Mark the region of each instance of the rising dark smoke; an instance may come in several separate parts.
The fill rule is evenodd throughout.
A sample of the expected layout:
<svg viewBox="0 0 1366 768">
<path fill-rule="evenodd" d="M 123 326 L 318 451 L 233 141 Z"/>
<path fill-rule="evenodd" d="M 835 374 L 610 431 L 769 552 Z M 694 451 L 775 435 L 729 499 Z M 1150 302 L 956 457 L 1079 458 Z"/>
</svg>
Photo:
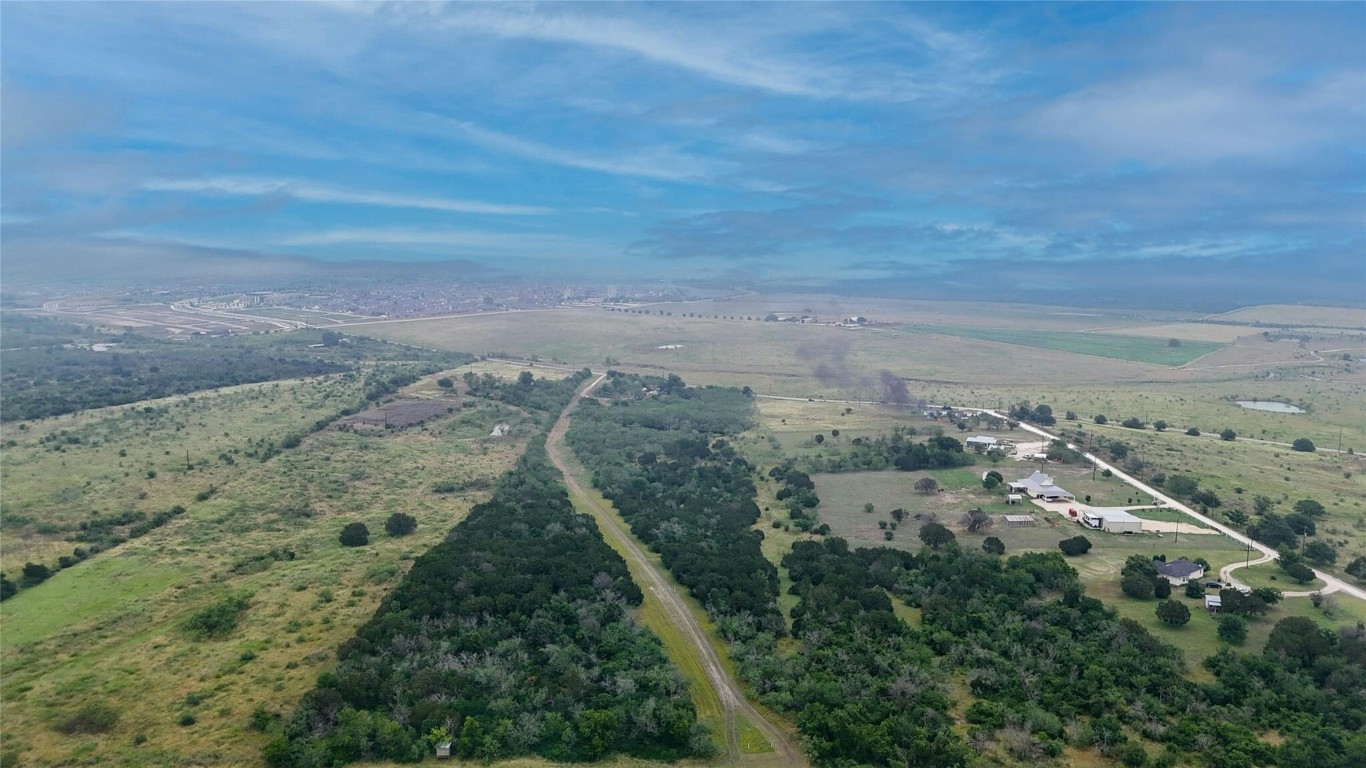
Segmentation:
<svg viewBox="0 0 1366 768">
<path fill-rule="evenodd" d="M 892 404 L 913 406 L 919 408 L 923 408 L 925 404 L 924 398 L 914 398 L 910 396 L 905 380 L 889 370 L 884 369 L 878 373 L 883 390 L 883 402 Z"/>
<path fill-rule="evenodd" d="M 820 383 L 829 386 L 847 387 L 853 385 L 855 377 L 845 360 L 852 345 L 847 339 L 833 339 L 828 341 L 807 343 L 798 347 L 795 351 L 797 358 L 804 361 L 817 361 L 811 373 Z"/>
</svg>

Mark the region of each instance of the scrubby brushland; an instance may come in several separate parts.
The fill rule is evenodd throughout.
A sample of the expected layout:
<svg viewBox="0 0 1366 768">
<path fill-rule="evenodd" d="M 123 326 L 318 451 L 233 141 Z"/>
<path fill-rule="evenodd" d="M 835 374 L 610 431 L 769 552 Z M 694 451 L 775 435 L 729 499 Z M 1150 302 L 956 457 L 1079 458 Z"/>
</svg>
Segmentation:
<svg viewBox="0 0 1366 768">
<path fill-rule="evenodd" d="M 24 319 L 15 318 L 21 325 L 15 338 L 37 344 L 7 350 L 0 362 L 0 412 L 4 421 L 28 420 L 235 385 L 362 370 L 363 363 L 400 361 L 429 363 L 427 372 L 469 363 L 471 355 L 420 350 L 361 337 L 343 337 L 334 332 L 302 331 L 261 336 L 244 336 L 166 341 L 141 336 L 96 334 L 82 327 L 50 322 L 37 324 L 27 333 Z"/>
<path fill-rule="evenodd" d="M 0 529 L 33 542 L 36 538 L 73 545 L 69 555 L 58 555 L 45 562 L 25 562 L 23 578 L 0 580 L 0 601 L 15 595 L 19 589 L 34 586 L 56 572 L 145 535 L 184 514 L 189 504 L 206 501 L 219 491 L 216 482 L 229 481 L 240 458 L 266 462 L 285 451 L 297 448 L 308 435 L 325 430 L 340 417 L 351 415 L 440 369 L 441 361 L 419 360 L 368 363 L 360 370 L 329 377 L 328 397 L 318 396 L 320 408 L 311 422 L 293 425 L 286 433 L 261 434 L 254 439 L 224 435 L 225 441 L 239 443 L 210 460 L 200 451 L 201 444 L 190 438 L 186 420 L 201 419 L 212 403 L 183 400 L 131 408 L 47 433 L 21 447 L 12 439 L 4 446 L 3 471 L 11 492 L 0 505 Z M 133 501 L 113 499 L 79 505 L 71 504 L 91 490 L 92 483 L 78 484 L 64 476 L 65 488 L 35 470 L 39 467 L 64 467 L 67 455 L 86 463 L 82 473 L 89 473 L 103 485 L 113 485 L 132 474 L 127 449 L 113 446 L 136 444 L 139 431 L 149 443 L 187 446 L 184 461 L 161 460 L 162 473 L 205 474 L 204 486 L 180 495 L 169 509 L 149 510 L 134 508 L 148 493 L 140 490 Z M 159 477 L 158 469 L 146 469 L 139 472 L 149 485 Z M 18 566 L 11 549 L 3 565 L 11 572 Z M 470 356 L 443 354 L 447 362 L 469 362 Z M 27 424 L 21 424 L 20 432 L 29 432 Z M 169 456 L 172 452 L 164 448 L 159 453 Z M 190 457 L 190 444 L 197 455 Z"/>
</svg>

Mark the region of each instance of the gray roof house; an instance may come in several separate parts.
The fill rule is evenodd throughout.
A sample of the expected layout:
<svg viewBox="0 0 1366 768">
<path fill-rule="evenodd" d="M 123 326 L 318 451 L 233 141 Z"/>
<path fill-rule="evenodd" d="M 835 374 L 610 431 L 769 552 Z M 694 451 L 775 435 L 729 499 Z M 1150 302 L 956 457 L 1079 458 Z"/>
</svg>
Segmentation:
<svg viewBox="0 0 1366 768">
<path fill-rule="evenodd" d="M 1184 585 L 1189 581 L 1203 577 L 1205 570 L 1204 566 L 1182 558 L 1171 562 L 1165 563 L 1159 562 L 1155 564 L 1159 576 L 1164 578 L 1174 585 L 1179 586 Z"/>
</svg>

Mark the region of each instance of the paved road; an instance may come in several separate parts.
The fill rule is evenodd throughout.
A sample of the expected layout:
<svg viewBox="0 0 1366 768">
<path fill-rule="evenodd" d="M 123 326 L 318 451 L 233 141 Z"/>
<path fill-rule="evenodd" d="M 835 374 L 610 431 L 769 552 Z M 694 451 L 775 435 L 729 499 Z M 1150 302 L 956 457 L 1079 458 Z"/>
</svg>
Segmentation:
<svg viewBox="0 0 1366 768">
<path fill-rule="evenodd" d="M 780 765 L 797 767 L 810 766 L 801 750 L 792 743 L 787 733 L 763 716 L 746 698 L 741 687 L 729 674 L 701 626 L 684 601 L 620 520 L 586 493 L 564 459 L 563 441 L 571 413 L 581 399 L 607 377 L 603 373 L 578 392 L 554 425 L 547 440 L 547 451 L 550 459 L 562 473 L 569 492 L 591 510 L 605 536 L 617 543 L 648 577 L 648 583 L 640 585 L 651 595 L 658 599 L 669 620 L 690 643 L 722 705 L 726 724 L 726 740 L 729 762 L 740 761 L 737 715 L 743 715 L 774 748 L 775 754 L 767 756 L 781 761 Z"/>
<path fill-rule="evenodd" d="M 1088 453 L 1084 453 L 1085 457 L 1102 469 L 1109 469 L 1114 475 L 1138 490 L 1164 502 L 1167 506 L 1180 511 L 1258 552 L 1260 556 L 1243 563 L 1235 563 L 1224 567 L 1220 572 L 1221 581 L 1230 582 L 1237 586 L 1244 586 L 1231 575 L 1234 570 L 1250 565 L 1268 562 L 1276 558 L 1277 553 L 1274 549 L 1198 512 Z M 1326 594 L 1339 592 L 1366 601 L 1366 591 L 1346 582 L 1331 574 L 1315 569 L 1315 575 L 1327 585 L 1319 592 Z M 1058 437 L 1032 425 L 1021 422 L 1020 428 L 1051 441 Z M 1285 592 L 1286 597 L 1299 597 L 1309 595 L 1313 592 Z M 987 409 L 972 409 L 1004 418 L 1000 413 Z M 1077 449 L 1074 445 L 1069 444 L 1070 448 Z"/>
</svg>

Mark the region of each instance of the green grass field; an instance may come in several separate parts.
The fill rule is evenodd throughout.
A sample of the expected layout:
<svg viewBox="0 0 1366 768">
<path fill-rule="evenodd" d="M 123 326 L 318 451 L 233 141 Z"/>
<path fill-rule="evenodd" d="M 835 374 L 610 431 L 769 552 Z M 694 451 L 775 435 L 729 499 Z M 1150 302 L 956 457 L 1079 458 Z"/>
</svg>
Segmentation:
<svg viewBox="0 0 1366 768">
<path fill-rule="evenodd" d="M 1136 336 L 1050 331 L 1013 328 L 991 328 L 932 325 L 928 326 L 912 326 L 911 331 L 970 338 L 1028 347 L 1055 350 L 1076 354 L 1171 366 L 1179 366 L 1222 348 L 1222 344 L 1194 341 L 1182 341 L 1179 346 L 1169 346 L 1168 339 Z"/>
<path fill-rule="evenodd" d="M 188 513 L 163 527 L 66 570 L 0 604 L 0 692 L 6 704 L 1 751 L 22 765 L 87 764 L 179 765 L 211 755 L 225 764 L 256 764 L 267 735 L 246 728 L 248 715 L 258 706 L 283 718 L 335 659 L 335 649 L 367 620 L 414 556 L 439 541 L 486 491 L 436 495 L 431 485 L 438 480 L 491 480 L 511 466 L 525 441 L 488 438 L 489 424 L 518 415 L 499 404 L 479 402 L 416 428 L 373 435 L 329 430 L 305 438 L 301 445 L 266 462 L 238 462 L 210 499 L 190 504 Z M 237 629 L 224 639 L 193 643 L 178 627 L 187 616 L 208 603 L 235 592 L 251 595 Z M 52 724 L 86 701 L 107 702 L 122 714 L 112 734 L 98 737 L 67 737 L 53 731 Z M 188 423 L 227 424 L 229 433 L 251 430 L 256 413 L 223 399 L 227 412 L 197 411 Z M 345 549 L 336 539 L 342 525 L 353 520 L 365 522 L 372 534 L 369 546 Z M 384 534 L 384 519 L 398 510 L 415 516 L 419 524 L 415 534 L 397 539 Z M 197 718 L 191 727 L 176 724 L 185 711 Z"/>
</svg>

